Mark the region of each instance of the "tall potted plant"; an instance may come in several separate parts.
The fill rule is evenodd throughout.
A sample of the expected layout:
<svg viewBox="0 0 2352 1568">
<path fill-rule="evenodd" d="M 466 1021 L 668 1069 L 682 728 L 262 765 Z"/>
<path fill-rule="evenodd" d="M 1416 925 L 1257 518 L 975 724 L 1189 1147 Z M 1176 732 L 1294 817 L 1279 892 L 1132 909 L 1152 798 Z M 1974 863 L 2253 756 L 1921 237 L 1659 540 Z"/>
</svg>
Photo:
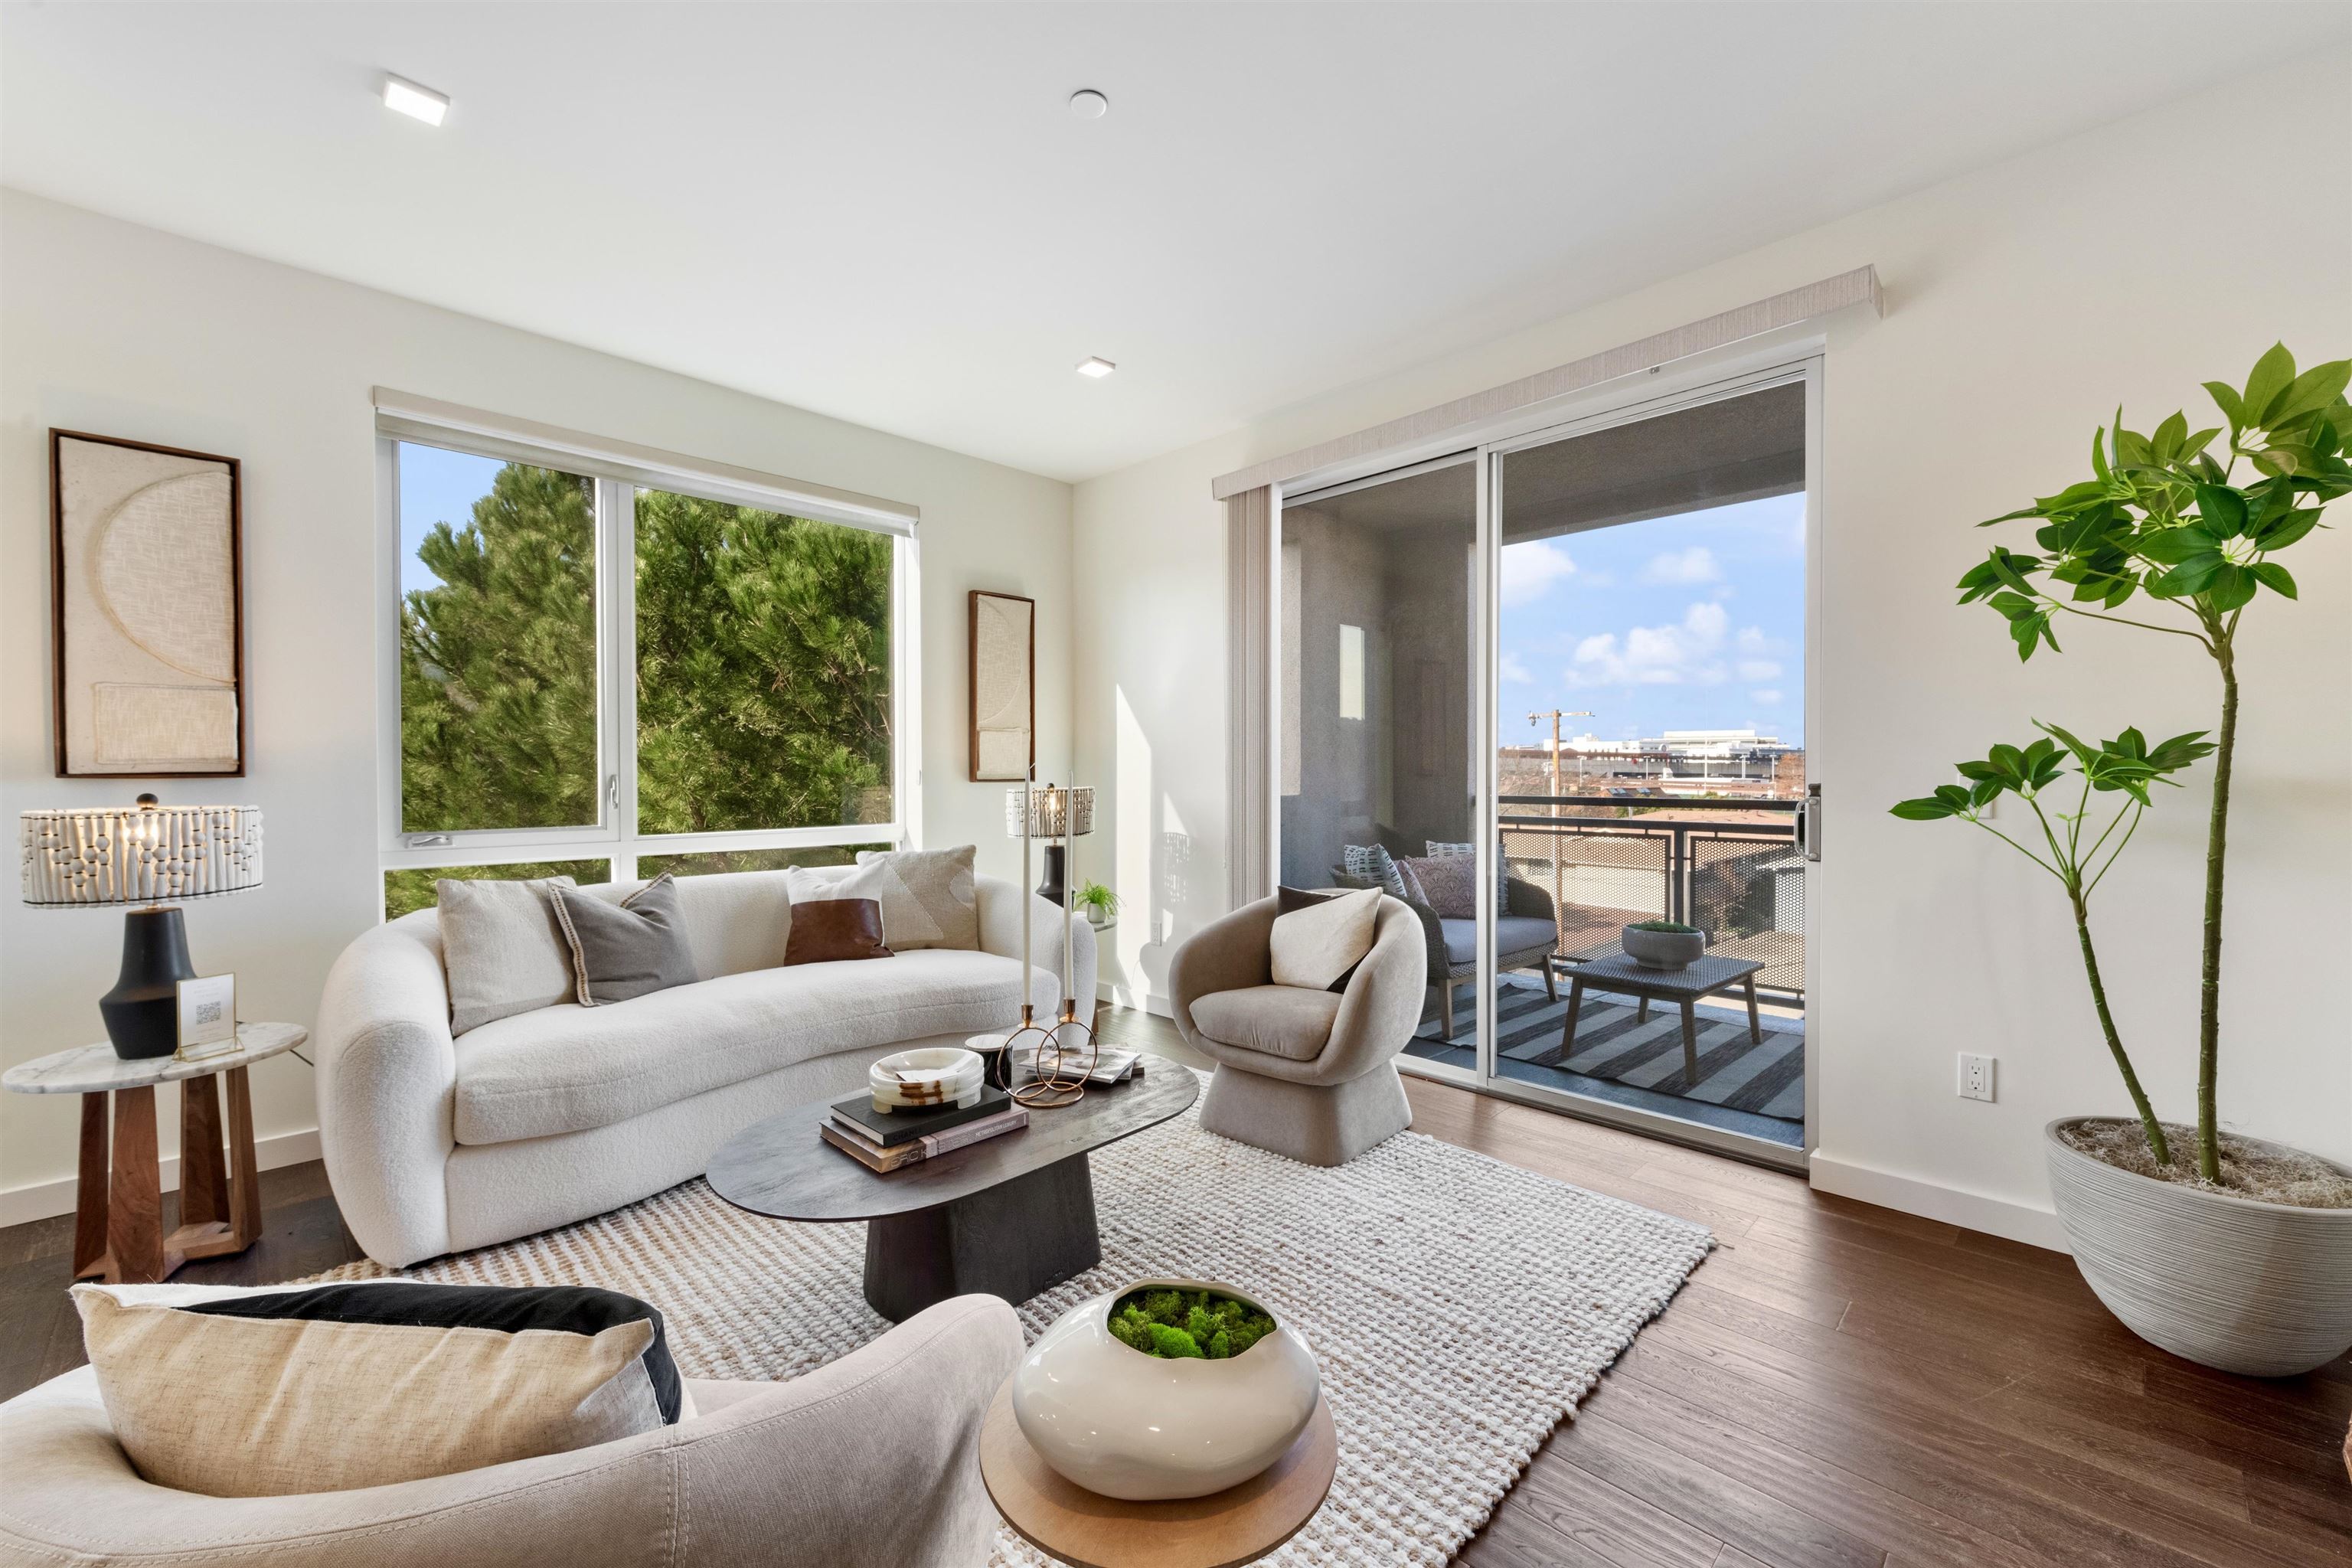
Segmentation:
<svg viewBox="0 0 2352 1568">
<path fill-rule="evenodd" d="M 1998 547 L 1960 579 L 1961 604 L 1983 603 L 2004 618 L 2021 660 L 2060 646 L 2053 627 L 2065 616 L 2191 640 L 2212 660 L 2221 688 L 2219 727 L 2148 747 L 2136 730 L 2093 748 L 2055 727 L 2028 748 L 2001 746 L 1959 770 L 1967 782 L 1895 806 L 1899 817 L 1966 819 L 2010 842 L 2060 880 L 2075 915 L 2079 953 L 2101 1028 L 2134 1104 L 2138 1125 L 2105 1117 L 2062 1118 L 2044 1131 L 2054 1201 L 2087 1282 L 2121 1321 L 2154 1343 L 2211 1366 L 2259 1375 L 2284 1375 L 2324 1364 L 2352 1344 L 2352 1172 L 2294 1150 L 2221 1132 L 2217 1115 L 2224 878 L 2240 696 L 2237 640 L 2242 616 L 2263 595 L 2295 598 L 2296 583 L 2276 556 L 2310 534 L 2326 504 L 2352 490 L 2345 442 L 2352 434 L 2352 361 L 2333 361 L 2300 374 L 2283 343 L 2261 356 L 2243 387 L 2205 383 L 2225 425 L 2193 432 L 2178 411 L 2145 436 L 2116 425 L 2094 436 L 2090 478 L 1981 526 L 2037 519 L 2034 552 Z M 2151 803 L 2147 788 L 2210 754 L 2214 763 L 2205 866 L 2195 1130 L 2159 1121 L 2121 1040 L 2090 936 L 2089 897 Z M 1990 826 L 1985 808 L 2004 792 L 2027 802 L 2048 858 Z M 2076 810 L 2048 812 L 2042 802 L 2072 757 L 2083 783 Z M 2111 816 L 2095 810 L 2095 795 L 2122 795 Z"/>
</svg>

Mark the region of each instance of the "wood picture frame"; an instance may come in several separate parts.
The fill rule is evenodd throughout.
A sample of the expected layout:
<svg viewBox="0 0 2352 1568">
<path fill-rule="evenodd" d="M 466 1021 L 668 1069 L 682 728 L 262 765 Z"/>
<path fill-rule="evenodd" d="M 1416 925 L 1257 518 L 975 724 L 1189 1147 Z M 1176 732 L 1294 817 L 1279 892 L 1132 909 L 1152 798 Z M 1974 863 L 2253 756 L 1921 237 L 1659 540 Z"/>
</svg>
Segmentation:
<svg viewBox="0 0 2352 1568">
<path fill-rule="evenodd" d="M 1029 597 L 974 589 L 968 598 L 969 775 L 971 782 L 1018 782 L 1027 777 L 1035 762 L 1035 603 Z"/>
<path fill-rule="evenodd" d="M 242 777 L 245 771 L 246 701 L 243 674 L 241 463 L 235 458 L 56 427 L 49 429 L 52 567 L 53 729 L 57 775 L 91 778 Z"/>
</svg>

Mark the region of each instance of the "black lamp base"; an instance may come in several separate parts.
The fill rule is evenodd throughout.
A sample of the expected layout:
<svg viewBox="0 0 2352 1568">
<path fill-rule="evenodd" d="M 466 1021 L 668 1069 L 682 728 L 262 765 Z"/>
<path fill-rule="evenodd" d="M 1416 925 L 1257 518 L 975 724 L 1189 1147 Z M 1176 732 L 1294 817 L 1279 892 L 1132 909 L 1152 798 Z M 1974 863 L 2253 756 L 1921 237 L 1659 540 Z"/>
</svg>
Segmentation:
<svg viewBox="0 0 2352 1568">
<path fill-rule="evenodd" d="M 1044 869 L 1040 882 L 1034 890 L 1036 894 L 1058 905 L 1065 903 L 1065 846 L 1050 845 L 1044 847 Z"/>
<path fill-rule="evenodd" d="M 122 1059 L 142 1059 L 172 1056 L 177 1048 L 177 981 L 196 977 L 186 946 L 182 910 L 174 906 L 130 910 L 126 913 L 121 963 L 115 987 L 100 999 L 100 1008 L 116 1053 Z"/>
</svg>

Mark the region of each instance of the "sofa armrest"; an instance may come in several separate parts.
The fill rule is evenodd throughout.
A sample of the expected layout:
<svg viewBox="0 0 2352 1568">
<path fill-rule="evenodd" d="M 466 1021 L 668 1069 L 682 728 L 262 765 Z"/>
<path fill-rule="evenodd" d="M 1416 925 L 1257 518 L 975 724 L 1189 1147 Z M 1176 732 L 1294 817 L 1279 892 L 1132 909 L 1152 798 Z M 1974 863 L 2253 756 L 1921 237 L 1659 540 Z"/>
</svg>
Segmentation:
<svg viewBox="0 0 2352 1568">
<path fill-rule="evenodd" d="M 1072 976 L 1063 974 L 1064 911 L 1061 906 L 1002 879 L 979 875 L 975 879 L 982 951 L 1018 959 L 1021 953 L 1022 921 L 1024 911 L 1030 923 L 1031 963 L 1052 973 L 1054 985 L 1045 988 L 1033 978 L 1031 999 L 1041 1014 L 1051 1014 L 1064 995 L 1078 1001 L 1081 1018 L 1089 1018 L 1097 998 L 1097 938 L 1092 927 L 1074 911 L 1071 922 Z"/>
<path fill-rule="evenodd" d="M 428 911 L 379 927 L 352 942 L 331 969 L 320 1006 L 315 1040 L 318 1111 L 323 1160 L 343 1220 L 370 1258 L 394 1268 L 447 1251 L 450 1244 L 445 1168 L 454 1144 L 455 1053 L 435 915 Z"/>
<path fill-rule="evenodd" d="M 1555 912 L 1554 900 L 1549 890 L 1529 880 L 1515 877 L 1507 879 L 1506 885 L 1507 897 L 1505 912 L 1514 915 L 1552 920 Z"/>
<path fill-rule="evenodd" d="M 977 1443 L 988 1405 L 1023 1352 L 1014 1313 L 996 1298 L 968 1296 L 941 1302 L 814 1373 L 718 1401 L 713 1414 L 610 1444 L 394 1485 L 287 1497 L 217 1498 L 157 1488 L 140 1478 L 111 1432 L 91 1369 L 80 1368 L 0 1405 L 0 1445 L 9 1456 L 9 1484 L 0 1490 L 0 1563 L 167 1562 L 186 1568 L 530 1568 L 553 1562 L 572 1568 L 766 1568 L 777 1563 L 952 1565 L 985 1563 L 997 1523 L 979 1474 Z"/>
</svg>

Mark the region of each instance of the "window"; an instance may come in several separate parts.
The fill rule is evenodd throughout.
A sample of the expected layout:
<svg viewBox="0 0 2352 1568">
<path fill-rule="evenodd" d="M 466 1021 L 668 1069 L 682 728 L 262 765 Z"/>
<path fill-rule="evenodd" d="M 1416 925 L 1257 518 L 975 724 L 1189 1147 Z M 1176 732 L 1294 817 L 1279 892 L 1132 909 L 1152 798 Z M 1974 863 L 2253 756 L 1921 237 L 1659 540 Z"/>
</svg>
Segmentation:
<svg viewBox="0 0 2352 1568">
<path fill-rule="evenodd" d="M 436 877 L 572 875 L 579 882 L 849 860 L 857 849 L 908 840 L 913 752 L 912 510 L 766 481 L 733 469 L 652 465 L 642 449 L 428 425 L 406 415 L 379 412 L 384 513 L 398 552 L 385 732 L 388 773 L 383 864 L 387 917 L 431 904 Z"/>
</svg>

